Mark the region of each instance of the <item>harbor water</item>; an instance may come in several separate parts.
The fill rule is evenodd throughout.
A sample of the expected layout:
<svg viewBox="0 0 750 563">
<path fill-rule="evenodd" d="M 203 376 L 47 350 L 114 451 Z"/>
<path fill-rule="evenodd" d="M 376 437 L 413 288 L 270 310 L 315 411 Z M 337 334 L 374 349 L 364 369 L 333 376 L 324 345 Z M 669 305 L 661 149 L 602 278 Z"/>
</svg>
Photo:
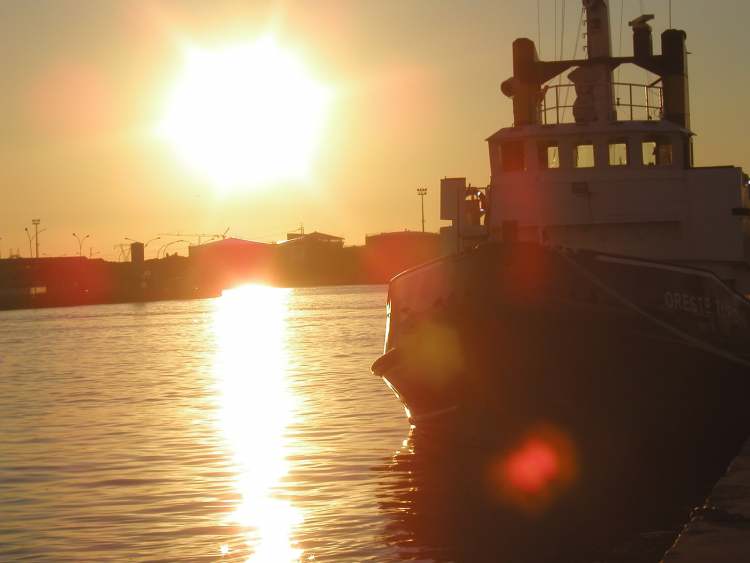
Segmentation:
<svg viewBox="0 0 750 563">
<path fill-rule="evenodd" d="M 381 287 L 296 290 L 248 287 L 227 292 L 220 299 L 3 312 L 0 320 L 0 560 L 59 561 L 146 560 L 199 561 L 382 561 L 396 558 L 384 537 L 387 517 L 378 505 L 390 475 L 382 471 L 410 432 L 403 410 L 369 368 L 383 343 L 385 289 Z"/>
<path fill-rule="evenodd" d="M 368 367 L 382 350 L 386 291 L 384 286 L 293 289 L 248 286 L 228 291 L 219 299 L 0 312 L 0 561 L 232 561 L 253 562 L 523 561 L 513 553 L 510 532 L 470 467 L 470 453 L 454 451 L 420 452 L 400 404 Z M 570 542 L 571 537 L 544 537 L 531 543 L 552 542 L 550 552 L 563 553 L 553 542 Z M 585 545 L 586 530 L 578 530 L 573 544 Z"/>
</svg>

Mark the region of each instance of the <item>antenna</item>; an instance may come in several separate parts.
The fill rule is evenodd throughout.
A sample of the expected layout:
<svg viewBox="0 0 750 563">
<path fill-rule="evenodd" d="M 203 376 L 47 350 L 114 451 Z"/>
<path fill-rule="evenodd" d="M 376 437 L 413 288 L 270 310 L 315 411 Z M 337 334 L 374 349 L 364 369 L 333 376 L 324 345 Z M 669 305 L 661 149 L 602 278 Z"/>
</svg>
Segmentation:
<svg viewBox="0 0 750 563">
<path fill-rule="evenodd" d="M 672 26 L 672 0 L 669 0 L 668 3 L 668 15 L 669 27 L 671 30 Z"/>
<path fill-rule="evenodd" d="M 622 40 L 624 24 L 624 0 L 620 0 L 620 16 L 619 31 L 618 48 L 617 55 L 618 57 L 622 56 Z M 620 66 L 619 64 L 616 70 L 616 75 L 615 82 L 619 82 L 620 70 Z"/>
<path fill-rule="evenodd" d="M 565 22 L 566 4 L 565 0 L 562 0 L 561 13 L 561 22 L 560 45 L 560 55 L 559 60 L 563 60 L 564 55 L 563 50 L 564 46 L 565 26 Z M 560 76 L 560 82 L 562 77 Z"/>
<path fill-rule="evenodd" d="M 540 57 L 542 52 L 541 43 L 541 0 L 537 0 L 537 44 L 539 49 Z"/>
<path fill-rule="evenodd" d="M 562 58 L 562 54 L 558 59 L 557 50 L 558 26 L 558 18 L 559 14 L 558 7 L 558 0 L 555 0 L 554 6 L 555 16 L 554 39 L 553 46 L 554 60 L 559 60 Z"/>
</svg>

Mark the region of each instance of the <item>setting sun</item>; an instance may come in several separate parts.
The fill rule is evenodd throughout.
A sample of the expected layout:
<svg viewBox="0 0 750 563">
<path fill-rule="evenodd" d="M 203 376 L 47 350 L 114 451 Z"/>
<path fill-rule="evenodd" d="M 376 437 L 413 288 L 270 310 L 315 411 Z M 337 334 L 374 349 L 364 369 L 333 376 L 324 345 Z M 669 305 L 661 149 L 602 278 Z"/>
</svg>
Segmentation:
<svg viewBox="0 0 750 563">
<path fill-rule="evenodd" d="M 314 79 L 300 59 L 277 44 L 274 38 L 265 36 L 254 42 L 235 44 L 213 49 L 191 47 L 186 49 L 182 73 L 168 94 L 165 111 L 157 129 L 158 135 L 169 143 L 189 167 L 222 190 L 259 188 L 282 180 L 303 180 L 308 177 L 313 157 L 320 140 L 330 99 L 330 90 Z"/>
</svg>

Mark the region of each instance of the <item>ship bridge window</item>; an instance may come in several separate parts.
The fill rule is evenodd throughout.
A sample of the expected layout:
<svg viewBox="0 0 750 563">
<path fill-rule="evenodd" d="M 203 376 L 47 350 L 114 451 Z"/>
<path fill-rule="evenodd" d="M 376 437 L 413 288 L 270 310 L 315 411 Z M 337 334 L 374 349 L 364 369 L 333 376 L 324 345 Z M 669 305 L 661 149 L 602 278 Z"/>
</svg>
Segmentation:
<svg viewBox="0 0 750 563">
<path fill-rule="evenodd" d="M 502 170 L 508 172 L 525 170 L 524 151 L 523 141 L 506 141 L 501 143 L 500 148 L 500 153 Z"/>
<path fill-rule="evenodd" d="M 559 146 L 557 143 L 543 142 L 539 144 L 539 155 L 540 167 L 544 169 L 556 169 L 560 167 L 559 152 Z"/>
<path fill-rule="evenodd" d="M 575 145 L 575 158 L 574 160 L 576 168 L 589 168 L 594 167 L 595 163 L 594 152 L 594 145 L 589 143 Z"/>
<path fill-rule="evenodd" d="M 642 150 L 643 164 L 646 166 L 669 166 L 673 164 L 673 150 L 671 140 L 665 137 L 657 137 L 642 141 Z"/>
<path fill-rule="evenodd" d="M 609 143 L 609 166 L 627 166 L 628 161 L 627 158 L 627 144 L 625 140 L 616 140 Z"/>
</svg>

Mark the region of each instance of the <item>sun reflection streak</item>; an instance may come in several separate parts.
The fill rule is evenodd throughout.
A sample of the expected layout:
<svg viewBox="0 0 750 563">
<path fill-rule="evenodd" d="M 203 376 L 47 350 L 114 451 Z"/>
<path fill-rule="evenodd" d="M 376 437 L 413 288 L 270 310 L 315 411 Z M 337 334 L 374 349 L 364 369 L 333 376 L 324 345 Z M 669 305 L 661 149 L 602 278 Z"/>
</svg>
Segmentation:
<svg viewBox="0 0 750 563">
<path fill-rule="evenodd" d="M 247 540 L 253 554 L 247 563 L 280 563 L 299 561 L 303 551 L 293 546 L 291 538 L 294 528 L 302 522 L 302 513 L 288 501 L 274 496 L 274 489 L 288 472 L 286 429 L 293 420 L 296 404 L 287 382 L 287 355 L 286 330 L 289 290 L 250 285 L 227 291 L 218 300 L 213 320 L 217 349 L 214 367 L 220 405 L 218 422 L 231 451 L 237 473 L 236 486 L 242 500 L 229 519 L 248 529 Z"/>
</svg>

